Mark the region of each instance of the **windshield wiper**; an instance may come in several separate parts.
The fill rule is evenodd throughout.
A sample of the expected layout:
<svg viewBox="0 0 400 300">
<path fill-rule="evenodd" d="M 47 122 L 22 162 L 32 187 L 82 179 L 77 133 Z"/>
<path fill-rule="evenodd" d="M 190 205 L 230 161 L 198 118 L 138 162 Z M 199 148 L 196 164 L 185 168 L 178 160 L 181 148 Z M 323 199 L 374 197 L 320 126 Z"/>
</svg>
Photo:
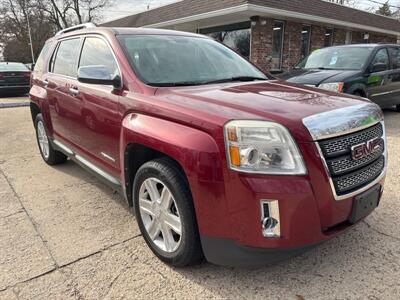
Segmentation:
<svg viewBox="0 0 400 300">
<path fill-rule="evenodd" d="M 211 84 L 218 83 L 233 82 L 238 81 L 247 82 L 259 80 L 265 81 L 269 79 L 263 77 L 249 76 L 236 76 L 234 77 L 222 79 L 213 80 L 204 82 L 204 84 Z"/>
<path fill-rule="evenodd" d="M 237 76 L 235 77 L 206 81 L 188 81 L 182 82 L 160 83 L 148 83 L 149 85 L 159 87 L 168 87 L 189 86 L 194 86 L 210 84 L 230 82 L 239 81 L 247 82 L 248 81 L 262 80 L 264 81 L 269 79 L 263 77 L 247 76 Z"/>
<path fill-rule="evenodd" d="M 319 67 L 318 67 L 314 69 L 323 70 L 335 70 L 333 68 Z"/>
<path fill-rule="evenodd" d="M 204 84 L 204 82 L 198 81 L 188 81 L 184 82 L 180 82 L 162 83 L 146 83 L 152 86 L 161 87 L 170 87 L 187 86 L 191 86 L 200 85 Z"/>
</svg>

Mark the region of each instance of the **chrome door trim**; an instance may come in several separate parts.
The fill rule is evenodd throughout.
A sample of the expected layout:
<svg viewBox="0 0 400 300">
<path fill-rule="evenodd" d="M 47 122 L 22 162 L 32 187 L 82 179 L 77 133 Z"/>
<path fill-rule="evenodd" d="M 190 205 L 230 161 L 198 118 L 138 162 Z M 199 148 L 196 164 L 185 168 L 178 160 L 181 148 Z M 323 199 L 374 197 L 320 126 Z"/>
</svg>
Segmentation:
<svg viewBox="0 0 400 300">
<path fill-rule="evenodd" d="M 79 155 L 75 155 L 75 159 L 89 168 L 96 173 L 100 175 L 112 183 L 116 185 L 120 185 L 120 182 L 115 178 L 90 162 L 86 159 Z"/>
<path fill-rule="evenodd" d="M 346 135 L 366 128 L 376 124 L 383 120 L 383 113 L 379 106 L 371 102 L 351 106 L 325 112 L 307 117 L 303 119 L 303 123 L 310 133 L 314 141 Z"/>
<path fill-rule="evenodd" d="M 106 153 L 102 152 L 100 154 L 105 158 L 113 162 L 115 162 L 115 159 Z"/>
<path fill-rule="evenodd" d="M 60 148 L 69 155 L 74 155 L 74 152 L 69 148 L 62 143 L 55 139 L 53 139 L 53 143 Z"/>
<path fill-rule="evenodd" d="M 400 92 L 400 89 L 396 89 L 398 90 L 394 90 L 386 92 L 379 93 L 371 95 L 371 97 L 383 96 L 384 95 L 392 94 Z"/>
</svg>

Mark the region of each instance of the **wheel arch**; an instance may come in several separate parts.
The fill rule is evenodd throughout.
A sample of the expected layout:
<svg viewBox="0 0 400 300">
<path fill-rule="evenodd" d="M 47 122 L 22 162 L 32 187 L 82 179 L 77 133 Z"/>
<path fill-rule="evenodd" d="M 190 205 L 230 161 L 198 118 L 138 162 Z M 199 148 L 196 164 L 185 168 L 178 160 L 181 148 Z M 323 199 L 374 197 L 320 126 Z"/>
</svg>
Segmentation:
<svg viewBox="0 0 400 300">
<path fill-rule="evenodd" d="M 354 94 L 353 95 L 358 93 L 359 94 L 363 97 L 368 97 L 368 95 L 367 91 L 366 86 L 360 83 L 359 83 L 351 86 L 347 91 L 347 93 L 352 94 Z"/>
<path fill-rule="evenodd" d="M 30 108 L 32 120 L 34 123 L 36 119 L 36 117 L 40 112 L 41 114 L 41 110 L 40 108 L 36 103 L 32 102 L 30 102 Z"/>
<path fill-rule="evenodd" d="M 186 174 L 184 170 L 178 161 L 164 153 L 158 151 L 154 149 L 141 144 L 135 143 L 129 143 L 126 147 L 124 153 L 124 181 L 128 202 L 130 206 L 133 206 L 133 199 L 132 190 L 134 182 L 134 179 L 140 167 L 147 162 L 155 159 L 162 158 L 168 158 L 179 170 L 188 184 L 188 180 Z"/>
<path fill-rule="evenodd" d="M 132 194 L 132 186 L 135 174 L 140 166 L 144 163 L 155 158 L 168 157 L 179 167 L 186 179 L 192 196 L 197 217 L 200 234 L 212 231 L 221 221 L 221 213 L 226 211 L 223 165 L 225 164 L 225 153 L 221 154 L 217 143 L 211 135 L 198 129 L 156 117 L 139 114 L 130 114 L 124 118 L 121 135 L 121 180 L 124 184 L 124 191 L 128 202 L 132 205 L 133 201 Z"/>
</svg>

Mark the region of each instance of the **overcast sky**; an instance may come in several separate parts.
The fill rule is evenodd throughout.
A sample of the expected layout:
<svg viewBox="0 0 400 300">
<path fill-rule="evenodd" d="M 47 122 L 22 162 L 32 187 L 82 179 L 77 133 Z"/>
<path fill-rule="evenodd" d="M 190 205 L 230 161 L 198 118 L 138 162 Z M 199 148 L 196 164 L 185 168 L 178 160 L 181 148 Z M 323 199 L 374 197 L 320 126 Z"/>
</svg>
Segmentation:
<svg viewBox="0 0 400 300">
<path fill-rule="evenodd" d="M 175 2 L 179 2 L 176 0 L 114 0 L 114 5 L 106 10 L 104 13 L 105 15 L 104 21 L 111 20 L 138 13 L 146 10 L 148 6 L 152 9 L 157 7 Z M 372 2 L 384 2 L 387 0 L 350 0 L 356 2 L 359 8 L 366 9 L 376 9 L 379 5 Z M 400 0 L 390 0 L 389 3 L 394 6 L 400 6 Z"/>
<path fill-rule="evenodd" d="M 111 20 L 138 13 L 147 10 L 148 5 L 151 10 L 157 7 L 169 4 L 175 2 L 179 2 L 176 0 L 114 0 L 114 5 L 106 10 L 104 13 L 105 17 L 105 21 Z"/>
</svg>

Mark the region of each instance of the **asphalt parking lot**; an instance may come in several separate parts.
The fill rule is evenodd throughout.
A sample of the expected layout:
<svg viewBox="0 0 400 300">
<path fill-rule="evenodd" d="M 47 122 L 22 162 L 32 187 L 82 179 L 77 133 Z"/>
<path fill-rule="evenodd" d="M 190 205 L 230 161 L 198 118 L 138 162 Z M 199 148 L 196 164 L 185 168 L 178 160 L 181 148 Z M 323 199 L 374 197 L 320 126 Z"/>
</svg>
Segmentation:
<svg viewBox="0 0 400 300">
<path fill-rule="evenodd" d="M 379 208 L 364 221 L 350 231 L 302 255 L 272 266 L 249 270 L 219 267 L 207 263 L 186 269 L 174 269 L 158 261 L 144 243 L 131 211 L 121 198 L 106 186 L 72 162 L 56 167 L 49 167 L 42 161 L 37 148 L 34 131 L 28 107 L 0 109 L 0 299 L 57 299 L 186 298 L 222 298 L 341 299 L 400 299 L 400 293 L 400 175 L 400 114 L 389 110 L 385 111 L 390 158 L 387 181 L 383 199 Z"/>
</svg>

